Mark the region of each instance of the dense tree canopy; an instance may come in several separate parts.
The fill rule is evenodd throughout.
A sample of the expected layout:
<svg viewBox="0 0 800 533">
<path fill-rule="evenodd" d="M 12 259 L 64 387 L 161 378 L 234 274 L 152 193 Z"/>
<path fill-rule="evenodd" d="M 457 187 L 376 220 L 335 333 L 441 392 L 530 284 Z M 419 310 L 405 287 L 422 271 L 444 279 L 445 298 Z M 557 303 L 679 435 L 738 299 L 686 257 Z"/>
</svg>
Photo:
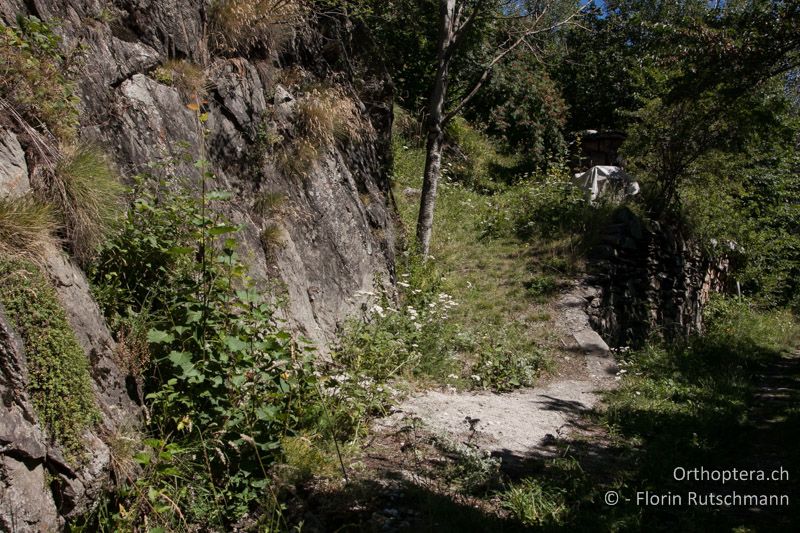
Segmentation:
<svg viewBox="0 0 800 533">
<path fill-rule="evenodd" d="M 742 244 L 734 255 L 746 286 L 777 303 L 797 299 L 791 264 L 797 253 L 796 198 L 798 125 L 798 67 L 800 63 L 800 3 L 792 1 L 616 0 L 587 5 L 571 25 L 559 25 L 578 2 L 513 1 L 463 1 L 464 13 L 478 13 L 448 65 L 448 83 L 443 113 L 457 111 L 497 140 L 506 151 L 524 155 L 533 169 L 546 167 L 548 161 L 563 156 L 567 140 L 586 129 L 623 131 L 629 137 L 623 149 L 629 169 L 645 185 L 646 211 L 653 217 L 680 221 L 706 243 L 726 238 Z M 378 37 L 397 88 L 398 103 L 423 120 L 430 120 L 430 98 L 435 85 L 441 1 L 394 0 L 373 5 L 369 22 Z M 520 32 L 521 18 L 545 16 L 539 27 L 549 27 L 493 64 L 492 59 Z M 470 95 L 470 87 L 483 78 L 481 90 Z M 466 105 L 457 104 L 469 95 Z"/>
</svg>

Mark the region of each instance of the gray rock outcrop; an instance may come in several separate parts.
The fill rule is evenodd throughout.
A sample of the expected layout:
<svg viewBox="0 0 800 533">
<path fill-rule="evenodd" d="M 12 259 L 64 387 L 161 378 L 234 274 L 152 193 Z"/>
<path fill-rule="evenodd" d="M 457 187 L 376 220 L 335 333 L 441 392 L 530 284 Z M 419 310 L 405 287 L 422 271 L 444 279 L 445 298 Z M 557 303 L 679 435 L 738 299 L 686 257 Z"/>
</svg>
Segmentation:
<svg viewBox="0 0 800 533">
<path fill-rule="evenodd" d="M 224 213 L 243 228 L 240 255 L 245 258 L 259 287 L 288 302 L 282 316 L 291 328 L 317 344 L 322 353 L 344 319 L 360 310 L 376 281 L 387 284 L 393 280 L 394 231 L 388 179 L 393 87 L 383 68 L 372 61 L 364 28 L 344 20 L 310 21 L 289 34 L 281 49 L 254 48 L 247 56 L 214 53 L 206 41 L 209 3 L 201 0 L 88 0 L 0 0 L 0 20 L 14 26 L 17 15 L 33 15 L 45 21 L 59 20 L 55 28 L 66 50 L 82 49 L 75 79 L 80 100 L 80 138 L 102 147 L 127 177 L 146 172 L 180 176 L 200 189 L 201 173 L 190 161 L 206 157 L 214 177 L 207 187 L 229 190 L 234 196 Z M 111 482 L 114 458 L 109 439 L 137 424 L 140 409 L 131 398 L 129 377 L 116 359 L 114 341 L 90 293 L 86 277 L 68 257 L 53 248 L 43 262 L 77 338 L 90 360 L 95 395 L 103 421 L 83 438 L 90 459 L 77 468 L 66 464 L 59 449 L 45 438 L 26 393 L 25 347 L 0 311 L 0 530 L 46 531 L 62 529 L 65 521 L 92 508 L 100 491 Z M 308 99 L 319 86 L 327 87 L 353 104 L 358 135 L 324 145 L 301 175 L 282 168 L 274 155 L 298 137 L 298 103 Z M 0 129 L 0 196 L 20 196 L 28 190 L 36 166 L 34 149 L 12 130 Z M 196 95 L 160 76 L 158 68 L 174 60 L 197 66 L 202 79 Z M 265 194 L 282 198 L 280 208 L 267 212 L 256 208 L 256 198 Z M 268 227 L 275 238 L 267 244 L 261 236 Z M 166 163 L 156 171 L 151 163 Z"/>
</svg>

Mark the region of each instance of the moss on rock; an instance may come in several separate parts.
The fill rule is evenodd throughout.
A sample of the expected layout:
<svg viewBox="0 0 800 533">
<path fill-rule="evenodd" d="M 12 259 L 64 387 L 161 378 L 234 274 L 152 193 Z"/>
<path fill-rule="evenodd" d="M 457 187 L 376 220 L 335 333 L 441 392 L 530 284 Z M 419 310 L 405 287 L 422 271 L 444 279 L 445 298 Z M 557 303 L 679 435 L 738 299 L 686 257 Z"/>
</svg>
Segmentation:
<svg viewBox="0 0 800 533">
<path fill-rule="evenodd" d="M 28 261 L 0 256 L 0 303 L 17 334 L 23 339 L 28 367 L 28 390 L 40 423 L 51 438 L 62 446 L 68 458 L 75 458 L 81 454 L 81 434 L 97 420 L 98 414 L 92 389 L 88 360 L 67 320 L 65 312 L 59 303 L 54 289 L 37 266 Z"/>
</svg>

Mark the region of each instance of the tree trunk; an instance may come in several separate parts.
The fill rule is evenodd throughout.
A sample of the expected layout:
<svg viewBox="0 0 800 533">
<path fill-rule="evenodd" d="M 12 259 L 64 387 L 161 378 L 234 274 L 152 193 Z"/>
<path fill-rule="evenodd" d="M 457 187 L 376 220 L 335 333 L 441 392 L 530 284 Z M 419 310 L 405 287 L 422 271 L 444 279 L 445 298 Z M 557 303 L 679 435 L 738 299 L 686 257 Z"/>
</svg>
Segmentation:
<svg viewBox="0 0 800 533">
<path fill-rule="evenodd" d="M 437 188 L 441 173 L 442 148 L 444 136 L 445 114 L 445 106 L 447 91 L 450 56 L 450 47 L 453 41 L 454 31 L 455 0 L 440 0 L 440 7 L 441 13 L 437 71 L 429 104 L 429 113 L 427 125 L 426 159 L 419 213 L 416 230 L 417 244 L 420 252 L 424 258 L 428 258 L 432 231 Z"/>
<path fill-rule="evenodd" d="M 444 136 L 443 129 L 439 128 L 429 130 L 426 148 L 426 162 L 416 234 L 419 250 L 425 259 L 429 254 L 438 182 L 441 175 L 442 145 Z"/>
</svg>

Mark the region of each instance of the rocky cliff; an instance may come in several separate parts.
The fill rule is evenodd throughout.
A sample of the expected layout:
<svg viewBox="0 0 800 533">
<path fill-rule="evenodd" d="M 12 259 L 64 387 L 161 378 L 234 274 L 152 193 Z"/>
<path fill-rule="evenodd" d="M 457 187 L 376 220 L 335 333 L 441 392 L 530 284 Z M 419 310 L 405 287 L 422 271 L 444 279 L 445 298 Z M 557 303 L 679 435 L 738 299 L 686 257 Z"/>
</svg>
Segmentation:
<svg viewBox="0 0 800 533">
<path fill-rule="evenodd" d="M 285 319 L 295 331 L 315 342 L 324 351 L 342 320 L 360 309 L 376 280 L 392 281 L 394 241 L 387 171 L 392 114 L 392 86 L 384 70 L 370 59 L 368 34 L 342 17 L 293 12 L 291 21 L 260 26 L 266 33 L 237 38 L 213 15 L 210 3 L 200 0 L 0 0 L 0 18 L 5 26 L 15 27 L 19 16 L 34 16 L 50 24 L 60 39 L 60 46 L 71 52 L 80 114 L 79 139 L 98 145 L 113 158 L 126 180 L 140 172 L 179 174 L 199 187 L 200 171 L 192 162 L 202 158 L 209 162 L 212 186 L 234 193 L 227 216 L 243 226 L 241 250 L 257 283 L 286 297 Z M 127 394 L 126 374 L 115 357 L 115 345 L 78 265 L 59 248 L 49 244 L 40 266 L 54 289 L 75 338 L 87 357 L 100 420 L 82 439 L 87 461 L 65 461 L 62 448 L 45 435 L 26 392 L 28 373 L 25 340 L 1 308 L 0 316 L 0 529 L 42 531 L 61 528 L 65 519 L 86 511 L 108 480 L 114 462 L 109 440 L 138 422 L 139 409 Z M 0 135 L 0 197 L 20 196 L 37 186 L 37 145 L 10 113 L 3 113 Z M 316 113 L 346 121 L 335 134 L 309 140 Z M 273 198 L 267 209 L 258 198 Z"/>
</svg>

